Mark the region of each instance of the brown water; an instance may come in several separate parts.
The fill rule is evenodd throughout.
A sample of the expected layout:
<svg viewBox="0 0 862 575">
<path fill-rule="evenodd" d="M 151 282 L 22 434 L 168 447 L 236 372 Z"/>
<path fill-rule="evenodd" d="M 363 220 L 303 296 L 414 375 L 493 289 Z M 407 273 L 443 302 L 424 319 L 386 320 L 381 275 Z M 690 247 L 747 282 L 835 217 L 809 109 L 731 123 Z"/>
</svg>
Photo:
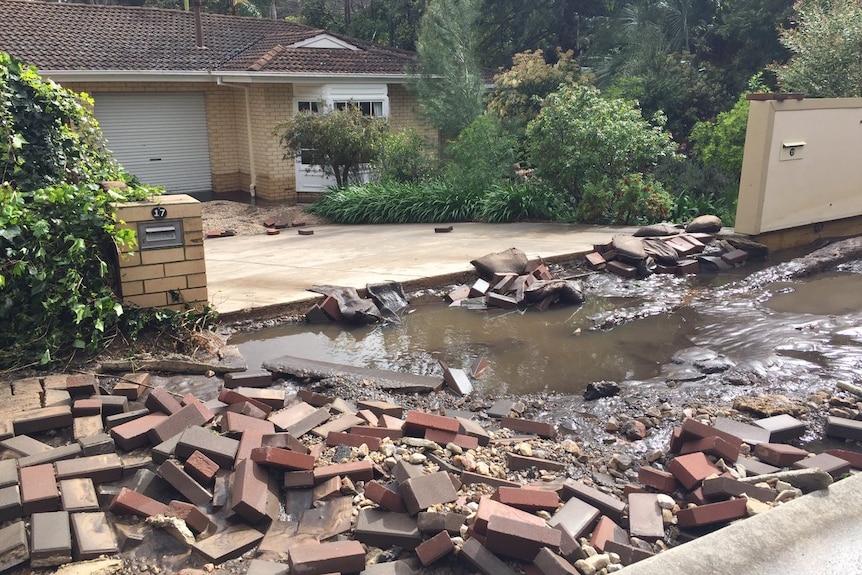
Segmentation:
<svg viewBox="0 0 862 575">
<path fill-rule="evenodd" d="M 339 325 L 288 325 L 233 336 L 230 343 L 237 345 L 251 368 L 283 354 L 346 364 L 431 374 L 439 373 L 438 359 L 466 370 L 476 358 L 485 357 L 493 367 L 475 383 L 478 391 L 491 394 L 553 392 L 579 394 L 592 381 L 642 382 L 663 381 L 675 352 L 696 346 L 724 355 L 739 366 L 767 377 L 796 378 L 830 375 L 854 379 L 862 366 L 862 270 L 850 266 L 841 272 L 829 273 L 805 281 L 775 283 L 757 291 L 718 296 L 713 284 L 740 278 L 739 274 L 683 279 L 659 275 L 635 283 L 602 274 L 587 281 L 587 303 L 579 307 L 564 307 L 543 311 L 477 311 L 437 304 L 417 306 L 397 325 L 346 328 Z M 593 329 L 599 317 L 635 314 L 640 317 L 607 330 Z"/>
</svg>

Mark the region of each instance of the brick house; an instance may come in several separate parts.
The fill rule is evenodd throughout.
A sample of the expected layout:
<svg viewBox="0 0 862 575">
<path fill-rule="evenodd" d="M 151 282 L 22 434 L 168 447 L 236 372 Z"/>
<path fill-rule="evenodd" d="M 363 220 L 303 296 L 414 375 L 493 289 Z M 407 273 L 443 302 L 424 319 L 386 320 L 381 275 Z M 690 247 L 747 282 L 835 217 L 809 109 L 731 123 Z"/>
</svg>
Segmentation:
<svg viewBox="0 0 862 575">
<path fill-rule="evenodd" d="M 437 134 L 416 117 L 417 97 L 406 89 L 414 54 L 288 22 L 208 14 L 149 8 L 37 2 L 25 0 L 0 0 L 0 50 L 37 67 L 42 74 L 73 90 L 90 94 L 95 100 L 94 111 L 111 150 L 123 166 L 146 183 L 165 186 L 167 193 L 247 192 L 262 200 L 293 203 L 312 199 L 325 190 L 330 181 L 298 160 L 285 159 L 273 128 L 299 110 L 333 107 L 351 100 L 369 114 L 388 117 L 393 130 L 411 126 L 433 141 Z"/>
</svg>

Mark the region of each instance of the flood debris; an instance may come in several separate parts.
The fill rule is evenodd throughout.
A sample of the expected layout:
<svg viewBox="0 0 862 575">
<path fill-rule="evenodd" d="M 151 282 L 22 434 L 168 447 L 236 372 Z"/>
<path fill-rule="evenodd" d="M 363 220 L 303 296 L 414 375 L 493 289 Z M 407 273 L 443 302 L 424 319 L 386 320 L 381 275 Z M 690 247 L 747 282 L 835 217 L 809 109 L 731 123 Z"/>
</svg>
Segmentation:
<svg viewBox="0 0 862 575">
<path fill-rule="evenodd" d="M 474 309 L 498 308 L 502 309 L 521 310 L 529 306 L 542 310 L 556 304 L 569 305 L 578 305 L 584 303 L 584 290 L 581 282 L 570 278 L 554 278 L 547 266 L 540 260 L 529 260 L 524 252 L 516 248 L 511 248 L 505 251 L 486 255 L 470 262 L 476 269 L 480 277 L 471 285 L 460 285 L 453 288 L 447 293 L 446 298 L 452 305 Z"/>
<path fill-rule="evenodd" d="M 400 323 L 400 315 L 409 305 L 401 285 L 395 281 L 366 285 L 367 298 L 361 297 L 355 288 L 334 286 L 313 286 L 309 291 L 325 295 L 324 299 L 314 305 L 306 311 L 305 318 L 310 323 L 319 323 L 334 322 L 364 325 L 385 322 Z"/>
<path fill-rule="evenodd" d="M 410 573 L 440 567 L 457 574 L 478 571 L 491 575 L 536 569 L 543 573 L 609 573 L 745 517 L 762 513 L 862 470 L 862 453 L 856 444 L 815 454 L 797 444 L 803 433 L 817 431 L 789 414 L 744 421 L 685 409 L 680 424 L 672 428 L 665 449 L 637 449 L 608 456 L 588 454 L 534 404 L 513 400 L 477 401 L 471 410 L 414 408 L 408 395 L 400 402 L 382 400 L 376 379 L 366 372 L 356 393 L 340 397 L 305 388 L 289 394 L 275 386 L 282 372 L 319 381 L 347 372 L 321 363 L 281 358 L 282 371 L 270 372 L 270 387 L 224 386 L 215 400 L 203 402 L 191 393 L 177 398 L 159 386 L 146 386 L 135 400 L 118 402 L 115 414 L 108 399 L 130 392 L 126 383 L 148 379 L 129 375 L 104 381 L 86 374 L 25 378 L 12 383 L 22 404 L 34 404 L 28 411 L 15 413 L 3 427 L 4 449 L 0 463 L 0 566 L 11 570 L 72 560 L 63 573 L 133 573 L 143 562 L 210 572 L 238 558 L 257 561 L 260 572 L 307 573 L 341 572 Z M 32 459 L 75 443 L 71 430 L 96 407 L 114 446 L 109 453 L 89 456 L 78 451 L 46 459 Z M 619 447 L 650 440 L 657 420 L 669 420 L 675 408 L 664 404 L 641 417 L 606 423 L 605 432 L 620 436 Z M 822 400 L 846 407 L 846 418 L 829 415 L 824 433 L 849 440 L 862 441 L 857 398 L 842 387 Z M 171 543 L 162 543 L 181 564 L 162 563 L 165 557 L 142 558 L 140 549 L 163 538 Z M 48 389 L 67 393 L 66 411 L 36 406 Z M 79 489 L 99 496 L 84 512 L 66 487 L 74 479 Z M 259 373 L 230 382 L 268 380 Z M 458 388 L 459 371 L 443 366 Z M 132 413 L 136 416 L 116 425 L 113 417 Z M 438 390 L 446 377 L 436 377 Z"/>
<path fill-rule="evenodd" d="M 707 215 L 693 219 L 686 227 L 665 223 L 643 227 L 631 235 L 616 235 L 609 242 L 594 245 L 594 251 L 585 255 L 585 263 L 592 270 L 610 272 L 625 278 L 643 278 L 655 273 L 684 275 L 725 271 L 744 264 L 749 257 L 749 252 L 737 246 L 744 245 L 753 249 L 754 242 L 738 244 L 732 236 L 717 238 L 722 226 L 720 219 L 715 216 Z M 762 257 L 763 251 L 758 249 L 758 256 Z"/>
</svg>

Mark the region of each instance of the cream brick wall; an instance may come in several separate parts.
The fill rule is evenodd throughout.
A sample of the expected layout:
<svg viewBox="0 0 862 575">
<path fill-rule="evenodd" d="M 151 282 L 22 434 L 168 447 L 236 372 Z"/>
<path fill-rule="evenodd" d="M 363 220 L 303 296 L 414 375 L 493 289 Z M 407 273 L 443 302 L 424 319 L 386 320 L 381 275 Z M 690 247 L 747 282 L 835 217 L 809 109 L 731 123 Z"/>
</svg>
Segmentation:
<svg viewBox="0 0 862 575">
<path fill-rule="evenodd" d="M 390 126 L 394 132 L 409 127 L 415 129 L 428 143 L 432 151 L 436 151 L 439 144 L 439 134 L 431 125 L 421 119 L 419 112 L 419 104 L 417 95 L 407 89 L 403 84 L 388 84 L 390 111 Z"/>
<path fill-rule="evenodd" d="M 257 178 L 256 194 L 258 198 L 268 201 L 279 201 L 291 204 L 296 204 L 295 171 L 293 161 L 283 159 L 284 153 L 275 130 L 278 125 L 291 117 L 293 93 L 292 85 L 281 84 L 257 85 L 251 90 L 253 131 L 256 135 L 254 149 Z"/>
<path fill-rule="evenodd" d="M 200 202 L 186 195 L 158 196 L 151 201 L 115 204 L 114 208 L 121 227 L 137 230 L 138 222 L 154 222 L 151 211 L 156 205 L 167 208 L 167 220 L 181 219 L 183 224 L 183 241 L 182 246 L 141 250 L 138 246 L 119 246 L 119 262 L 120 294 L 125 302 L 143 307 L 152 307 L 180 309 L 185 305 L 199 308 L 207 304 L 206 271 L 204 256 L 201 210 Z"/>
</svg>

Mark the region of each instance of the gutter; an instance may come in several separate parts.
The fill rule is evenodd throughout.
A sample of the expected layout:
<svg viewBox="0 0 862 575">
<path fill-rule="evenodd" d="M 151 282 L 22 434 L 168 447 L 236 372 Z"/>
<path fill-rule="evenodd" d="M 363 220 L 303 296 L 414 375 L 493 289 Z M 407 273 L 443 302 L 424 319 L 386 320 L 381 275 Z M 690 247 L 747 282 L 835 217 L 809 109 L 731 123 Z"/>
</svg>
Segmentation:
<svg viewBox="0 0 862 575">
<path fill-rule="evenodd" d="M 304 73 L 299 74 L 278 72 L 222 72 L 211 70 L 188 71 L 166 70 L 56 70 L 40 69 L 40 74 L 60 83 L 72 82 L 213 82 L 213 77 L 226 83 L 283 83 L 287 81 L 294 83 L 307 82 L 311 83 L 325 81 L 329 83 L 353 83 L 364 81 L 376 81 L 390 83 L 405 83 L 416 76 L 408 74 L 360 74 Z"/>
<path fill-rule="evenodd" d="M 243 90 L 246 116 L 246 125 L 250 175 L 250 182 L 249 191 L 252 202 L 255 203 L 256 193 L 256 170 L 251 119 L 251 111 L 249 87 L 247 86 L 224 82 L 222 76 L 216 76 L 216 85 L 239 89 Z"/>
</svg>

